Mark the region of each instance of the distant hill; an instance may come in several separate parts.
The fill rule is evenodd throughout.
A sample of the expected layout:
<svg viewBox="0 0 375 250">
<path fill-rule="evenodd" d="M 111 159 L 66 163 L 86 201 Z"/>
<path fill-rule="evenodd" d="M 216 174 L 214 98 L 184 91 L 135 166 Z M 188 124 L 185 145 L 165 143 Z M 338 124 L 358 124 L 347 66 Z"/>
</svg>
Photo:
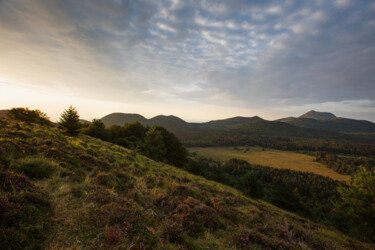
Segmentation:
<svg viewBox="0 0 375 250">
<path fill-rule="evenodd" d="M 236 117 L 225 119 L 212 121 L 204 123 L 189 123 L 173 115 L 169 116 L 161 115 L 148 119 L 138 114 L 113 113 L 104 117 L 101 119 L 107 127 L 114 124 L 121 125 L 130 122 L 138 121 L 146 126 L 162 126 L 174 133 L 184 143 L 189 144 L 189 142 L 194 142 L 198 144 L 211 140 L 219 145 L 225 143 L 229 140 L 234 142 L 230 144 L 240 143 L 238 138 L 244 140 L 253 136 L 295 137 L 308 138 L 337 139 L 351 139 L 349 136 L 330 131 L 319 130 L 319 128 L 306 128 L 283 122 L 271 121 L 267 121 L 257 116 L 251 117 Z"/>
<path fill-rule="evenodd" d="M 111 113 L 113 114 L 110 114 L 101 118 L 102 122 L 107 126 L 116 125 L 121 125 L 121 126 L 125 123 L 129 123 L 131 122 L 138 121 L 143 124 L 145 125 L 147 121 L 148 120 L 144 117 L 138 114 L 117 113 Z"/>
<path fill-rule="evenodd" d="M 342 133 L 375 133 L 375 123 L 369 121 L 363 120 L 358 120 L 346 118 L 337 117 L 333 114 L 328 112 L 319 112 L 311 110 L 297 118 L 295 117 L 290 117 L 282 118 L 275 121 L 284 122 L 298 127 L 305 128 L 324 130 L 332 131 Z"/>
<path fill-rule="evenodd" d="M 375 133 L 375 124 L 369 121 L 361 120 L 357 120 L 345 118 L 336 118 L 338 117 L 324 120 L 320 120 L 304 118 L 300 118 L 292 120 L 286 121 L 288 123 L 295 126 L 306 128 L 311 128 L 316 129 L 327 130 L 344 133 Z"/>
<path fill-rule="evenodd" d="M 305 128 L 294 126 L 290 124 L 283 122 L 268 121 L 262 120 L 237 125 L 230 127 L 235 131 L 239 132 L 243 134 L 256 135 L 279 136 L 293 137 L 316 138 L 336 139 L 341 138 L 345 138 L 346 136 L 342 134 L 337 133 L 330 131 L 321 130 L 312 128 Z"/>
<path fill-rule="evenodd" d="M 242 117 L 238 116 L 236 117 L 220 120 L 214 120 L 203 124 L 210 127 L 226 127 L 241 124 L 247 123 L 255 121 L 263 121 L 263 119 L 257 116 L 251 117 Z"/>
<path fill-rule="evenodd" d="M 91 122 L 87 120 L 83 119 L 79 119 L 79 121 L 83 124 L 90 124 Z"/>
<path fill-rule="evenodd" d="M 297 118 L 308 118 L 312 119 L 321 120 L 334 118 L 337 117 L 333 114 L 328 112 L 320 112 L 312 110 L 304 114 Z"/>
<path fill-rule="evenodd" d="M 297 119 L 298 118 L 294 117 L 290 116 L 291 117 L 287 117 L 275 120 L 275 121 L 280 122 L 285 122 Z"/>
<path fill-rule="evenodd" d="M 188 123 L 180 118 L 172 115 L 168 116 L 162 115 L 158 115 L 160 116 L 156 116 L 146 121 L 145 124 L 149 126 L 153 126 L 155 125 L 164 127 L 168 129 L 168 130 L 172 130 L 180 128 L 184 128 L 189 126 L 189 123 Z"/>
</svg>

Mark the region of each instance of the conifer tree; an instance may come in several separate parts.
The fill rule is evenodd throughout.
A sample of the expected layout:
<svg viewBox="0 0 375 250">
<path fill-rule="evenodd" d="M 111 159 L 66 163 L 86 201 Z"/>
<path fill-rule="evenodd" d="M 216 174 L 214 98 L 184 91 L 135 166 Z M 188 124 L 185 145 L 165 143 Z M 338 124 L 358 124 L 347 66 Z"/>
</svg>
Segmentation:
<svg viewBox="0 0 375 250">
<path fill-rule="evenodd" d="M 71 106 L 69 108 L 64 111 L 61 115 L 60 121 L 59 122 L 59 126 L 63 129 L 64 129 L 66 133 L 72 136 L 74 136 L 78 135 L 79 131 L 80 131 L 81 125 L 79 121 L 79 116 L 77 111 L 75 107 Z"/>
</svg>

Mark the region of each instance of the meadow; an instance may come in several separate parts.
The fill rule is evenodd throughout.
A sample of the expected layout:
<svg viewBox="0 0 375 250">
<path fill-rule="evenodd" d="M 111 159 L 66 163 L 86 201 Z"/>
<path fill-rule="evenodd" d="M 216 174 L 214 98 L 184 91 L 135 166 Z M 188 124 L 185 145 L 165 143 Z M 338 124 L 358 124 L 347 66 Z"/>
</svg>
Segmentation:
<svg viewBox="0 0 375 250">
<path fill-rule="evenodd" d="M 235 158 L 244 160 L 250 163 L 264 166 L 268 166 L 281 169 L 288 169 L 296 171 L 310 172 L 331 178 L 335 180 L 344 181 L 350 181 L 351 177 L 348 175 L 343 175 L 336 172 L 321 163 L 315 161 L 315 157 L 313 156 L 300 153 L 270 149 L 264 149 L 260 147 L 195 147 L 193 148 L 189 148 L 189 153 L 195 153 L 199 156 L 209 157 L 215 160 L 223 161 Z"/>
</svg>

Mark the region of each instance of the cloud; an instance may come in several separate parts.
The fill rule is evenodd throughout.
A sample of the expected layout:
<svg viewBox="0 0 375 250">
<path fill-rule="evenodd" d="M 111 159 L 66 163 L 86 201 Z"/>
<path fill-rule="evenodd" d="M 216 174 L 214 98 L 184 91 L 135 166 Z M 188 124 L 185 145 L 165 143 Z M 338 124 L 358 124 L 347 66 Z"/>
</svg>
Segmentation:
<svg viewBox="0 0 375 250">
<path fill-rule="evenodd" d="M 375 19 L 374 4 L 367 1 L 338 0 L 334 2 L 326 1 L 248 1 L 244 0 L 222 1 L 187 1 L 167 0 L 161 1 L 143 0 L 137 1 L 123 0 L 103 1 L 14 0 L 0 2 L 0 57 L 0 77 L 34 85 L 41 85 L 77 96 L 120 102 L 132 102 L 146 105 L 150 101 L 170 104 L 179 101 L 193 102 L 208 105 L 263 108 L 288 107 L 299 105 L 318 105 L 322 103 L 352 100 L 351 104 L 359 108 L 360 104 L 354 100 L 369 100 L 369 106 L 374 105 L 375 81 Z"/>
</svg>

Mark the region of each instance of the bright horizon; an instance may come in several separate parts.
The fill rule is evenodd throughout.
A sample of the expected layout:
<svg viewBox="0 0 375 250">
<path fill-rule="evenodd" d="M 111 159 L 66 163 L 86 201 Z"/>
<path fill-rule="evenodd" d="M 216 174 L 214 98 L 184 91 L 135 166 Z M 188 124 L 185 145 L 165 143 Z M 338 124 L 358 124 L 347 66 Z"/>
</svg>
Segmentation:
<svg viewBox="0 0 375 250">
<path fill-rule="evenodd" d="M 340 117 L 369 120 L 375 122 L 375 2 L 341 0 L 333 1 L 269 1 L 253 2 L 236 0 L 230 3 L 223 1 L 143 1 L 132 2 L 117 0 L 103 2 L 98 0 L 88 2 L 45 0 L 12 0 L 0 2 L 0 109 L 9 109 L 13 107 L 26 107 L 43 110 L 55 122 L 66 107 L 72 105 L 77 108 L 82 119 L 91 120 L 114 112 L 137 113 L 149 118 L 158 115 L 174 115 L 189 122 L 201 122 L 239 116 L 259 116 L 269 121 L 289 116 L 299 116 L 310 110 L 332 113 Z"/>
</svg>

